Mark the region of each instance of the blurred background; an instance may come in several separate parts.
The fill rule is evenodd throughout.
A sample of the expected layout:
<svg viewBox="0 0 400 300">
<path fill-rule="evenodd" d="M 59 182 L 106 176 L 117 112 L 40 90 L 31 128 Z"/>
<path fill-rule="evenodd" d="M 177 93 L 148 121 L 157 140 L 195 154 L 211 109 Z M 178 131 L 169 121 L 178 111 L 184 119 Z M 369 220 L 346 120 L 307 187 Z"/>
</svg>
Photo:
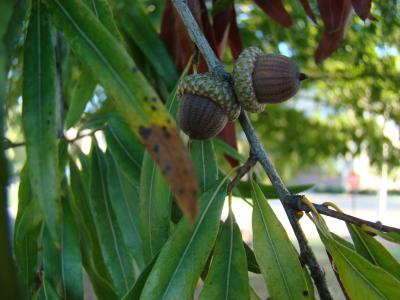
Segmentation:
<svg viewBox="0 0 400 300">
<path fill-rule="evenodd" d="M 400 58 L 399 52 L 400 38 L 400 7 L 398 1 L 373 1 L 371 16 L 364 21 L 352 13 L 346 24 L 344 39 L 337 51 L 318 65 L 314 55 L 324 30 L 308 18 L 299 1 L 295 0 L 284 1 L 286 9 L 293 20 L 293 25 L 288 28 L 283 27 L 271 18 L 252 1 L 242 0 L 235 3 L 236 20 L 243 46 L 258 46 L 268 53 L 279 53 L 291 57 L 310 78 L 303 84 L 298 96 L 285 103 L 268 106 L 265 112 L 251 117 L 258 134 L 285 182 L 290 185 L 311 184 L 312 188 L 304 193 L 314 202 L 321 203 L 328 201 L 334 202 L 346 212 L 371 221 L 379 220 L 388 225 L 400 227 Z M 9 213 L 15 217 L 17 209 L 18 175 L 25 161 L 25 149 L 18 144 L 24 141 L 21 126 L 21 66 L 22 48 L 12 60 L 12 67 L 8 75 L 7 106 L 8 113 L 6 138 L 9 142 L 7 156 L 11 163 L 10 202 Z M 140 0 L 137 4 L 148 18 L 159 33 L 165 4 L 164 0 Z M 239 199 L 235 199 L 233 208 L 245 240 L 251 244 L 251 207 Z M 312 223 L 305 216 L 301 222 L 310 241 L 323 263 L 330 281 L 335 281 L 325 254 Z M 107 98 L 101 87 L 97 87 L 85 109 L 87 116 L 95 112 Z M 326 218 L 330 228 L 340 236 L 349 237 L 344 222 Z M 237 150 L 245 156 L 248 152 L 248 146 L 239 125 L 236 125 Z M 288 228 L 289 236 L 293 235 L 283 210 L 278 201 L 272 200 L 271 204 L 281 221 Z M 221 59 L 231 72 L 234 59 L 232 52 L 226 47 Z M 261 276 L 254 276 L 253 285 L 262 296 L 266 294 Z M 119 10 L 126 6 L 119 6 L 122 1 L 111 1 L 117 19 Z M 204 1 L 211 17 L 214 1 Z M 84 151 L 90 147 L 87 140 L 83 139 L 79 142 Z M 223 169 L 227 170 L 229 166 L 221 154 L 219 158 Z M 388 245 L 396 257 L 400 258 L 400 249 Z M 73 127 L 65 135 L 74 137 L 78 129 Z M 269 183 L 262 170 L 256 167 L 256 172 Z M 338 287 L 335 287 L 335 299 L 342 298 Z M 311 6 L 316 14 L 316 1 L 311 1 Z M 21 40 L 16 43 L 21 45 L 24 38 L 21 34 Z M 233 4 L 227 0 L 223 3 Z"/>
</svg>

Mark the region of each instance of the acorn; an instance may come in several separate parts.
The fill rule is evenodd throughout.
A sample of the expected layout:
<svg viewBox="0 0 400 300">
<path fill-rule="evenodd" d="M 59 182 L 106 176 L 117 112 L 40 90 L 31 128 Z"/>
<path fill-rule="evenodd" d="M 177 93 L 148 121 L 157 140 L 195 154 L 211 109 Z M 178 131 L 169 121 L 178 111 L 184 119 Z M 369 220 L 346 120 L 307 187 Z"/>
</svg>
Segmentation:
<svg viewBox="0 0 400 300">
<path fill-rule="evenodd" d="M 299 89 L 301 81 L 307 78 L 306 74 L 301 73 L 297 64 L 287 57 L 277 54 L 264 54 L 261 49 L 255 47 L 251 47 L 244 50 L 240 55 L 234 66 L 233 76 L 234 80 L 234 89 L 239 102 L 245 110 L 252 112 L 262 112 L 265 108 L 265 103 L 277 103 L 285 101 L 294 96 Z"/>
<path fill-rule="evenodd" d="M 202 74 L 194 74 L 186 76 L 182 79 L 178 87 L 178 94 L 180 97 L 180 102 L 177 114 L 177 117 L 180 127 L 190 138 L 202 140 L 211 138 L 217 135 L 224 128 L 228 121 L 233 121 L 237 119 L 240 113 L 240 106 L 237 102 L 233 91 L 229 83 L 217 76 L 211 73 L 206 73 Z"/>
</svg>

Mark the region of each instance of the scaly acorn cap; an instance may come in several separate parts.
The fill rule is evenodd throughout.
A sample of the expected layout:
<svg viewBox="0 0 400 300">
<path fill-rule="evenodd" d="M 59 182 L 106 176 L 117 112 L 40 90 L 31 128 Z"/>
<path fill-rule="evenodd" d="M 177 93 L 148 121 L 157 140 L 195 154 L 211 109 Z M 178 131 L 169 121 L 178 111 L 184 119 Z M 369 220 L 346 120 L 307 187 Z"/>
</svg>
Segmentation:
<svg viewBox="0 0 400 300">
<path fill-rule="evenodd" d="M 265 108 L 265 104 L 258 103 L 253 86 L 253 80 L 252 75 L 254 71 L 255 63 L 258 57 L 264 55 L 261 49 L 257 47 L 249 47 L 242 52 L 239 57 L 235 63 L 233 72 L 234 82 L 234 89 L 238 99 L 239 99 L 240 103 L 244 109 L 250 112 L 262 112 Z"/>
<path fill-rule="evenodd" d="M 298 92 L 301 81 L 307 78 L 306 74 L 301 73 L 297 64 L 289 58 L 279 54 L 264 54 L 259 48 L 251 47 L 244 50 L 240 55 L 238 59 L 235 63 L 233 74 L 234 82 L 234 89 L 238 99 L 243 108 L 251 112 L 260 112 L 264 110 L 266 102 L 271 104 L 285 101 L 292 97 Z"/>
<path fill-rule="evenodd" d="M 217 104 L 226 114 L 230 122 L 237 119 L 241 111 L 241 107 L 237 101 L 230 84 L 218 76 L 217 76 L 209 72 L 208 73 L 196 74 L 185 76 L 178 85 L 178 94 L 181 98 L 183 95 L 190 94 L 208 98 Z"/>
</svg>

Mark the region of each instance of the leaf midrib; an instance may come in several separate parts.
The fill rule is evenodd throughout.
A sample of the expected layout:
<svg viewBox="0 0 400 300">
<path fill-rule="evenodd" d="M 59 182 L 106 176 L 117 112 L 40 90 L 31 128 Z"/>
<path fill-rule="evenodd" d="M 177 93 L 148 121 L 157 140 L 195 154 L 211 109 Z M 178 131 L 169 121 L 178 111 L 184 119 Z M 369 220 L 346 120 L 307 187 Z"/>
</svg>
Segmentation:
<svg viewBox="0 0 400 300">
<path fill-rule="evenodd" d="M 170 287 L 176 274 L 177 274 L 178 270 L 184 259 L 186 254 L 188 251 L 203 221 L 210 207 L 214 201 L 217 195 L 227 178 L 224 178 L 218 186 L 212 195 L 206 207 L 200 217 L 194 229 L 190 239 L 185 248 L 183 253 L 178 262 L 177 266 L 174 271 L 163 294 L 161 295 L 161 299 L 164 299 L 165 295 L 167 295 Z"/>
<path fill-rule="evenodd" d="M 261 209 L 258 197 L 256 194 L 256 201 L 257 207 L 260 213 L 261 219 L 264 226 L 265 230 L 267 236 L 270 241 L 271 246 L 273 250 L 273 254 L 277 263 L 279 270 L 279 272 L 282 276 L 285 287 L 285 288 L 290 299 L 293 299 L 292 295 L 290 291 L 286 276 L 285 277 L 285 272 L 284 272 L 277 254 L 275 244 L 273 240 L 270 235 L 269 230 L 268 232 L 267 227 L 263 212 Z"/>
<path fill-rule="evenodd" d="M 111 72 L 113 76 L 117 81 L 123 89 L 125 94 L 127 94 L 128 98 L 135 101 L 136 97 L 131 92 L 129 88 L 118 74 L 116 71 L 103 54 L 95 45 L 93 42 L 78 25 L 74 19 L 65 8 L 58 0 L 53 0 L 59 7 L 63 13 L 73 26 L 78 32 L 84 40 L 85 40 L 98 56 L 100 59 Z M 138 116 L 144 116 L 147 114 L 142 109 L 140 105 L 134 105 L 134 109 L 138 111 Z"/>
</svg>

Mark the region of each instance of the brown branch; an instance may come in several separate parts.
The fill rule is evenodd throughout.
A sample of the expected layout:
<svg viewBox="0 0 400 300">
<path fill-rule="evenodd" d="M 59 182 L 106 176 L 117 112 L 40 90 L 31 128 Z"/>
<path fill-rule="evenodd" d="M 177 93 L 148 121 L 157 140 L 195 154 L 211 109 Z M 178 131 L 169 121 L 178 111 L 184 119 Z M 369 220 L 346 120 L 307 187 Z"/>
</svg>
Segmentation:
<svg viewBox="0 0 400 300">
<path fill-rule="evenodd" d="M 237 174 L 229 184 L 227 190 L 227 194 L 230 194 L 234 188 L 239 182 L 241 178 L 245 176 L 250 170 L 258 161 L 258 158 L 251 152 L 250 151 L 250 155 L 246 162 L 239 168 Z"/>
</svg>

